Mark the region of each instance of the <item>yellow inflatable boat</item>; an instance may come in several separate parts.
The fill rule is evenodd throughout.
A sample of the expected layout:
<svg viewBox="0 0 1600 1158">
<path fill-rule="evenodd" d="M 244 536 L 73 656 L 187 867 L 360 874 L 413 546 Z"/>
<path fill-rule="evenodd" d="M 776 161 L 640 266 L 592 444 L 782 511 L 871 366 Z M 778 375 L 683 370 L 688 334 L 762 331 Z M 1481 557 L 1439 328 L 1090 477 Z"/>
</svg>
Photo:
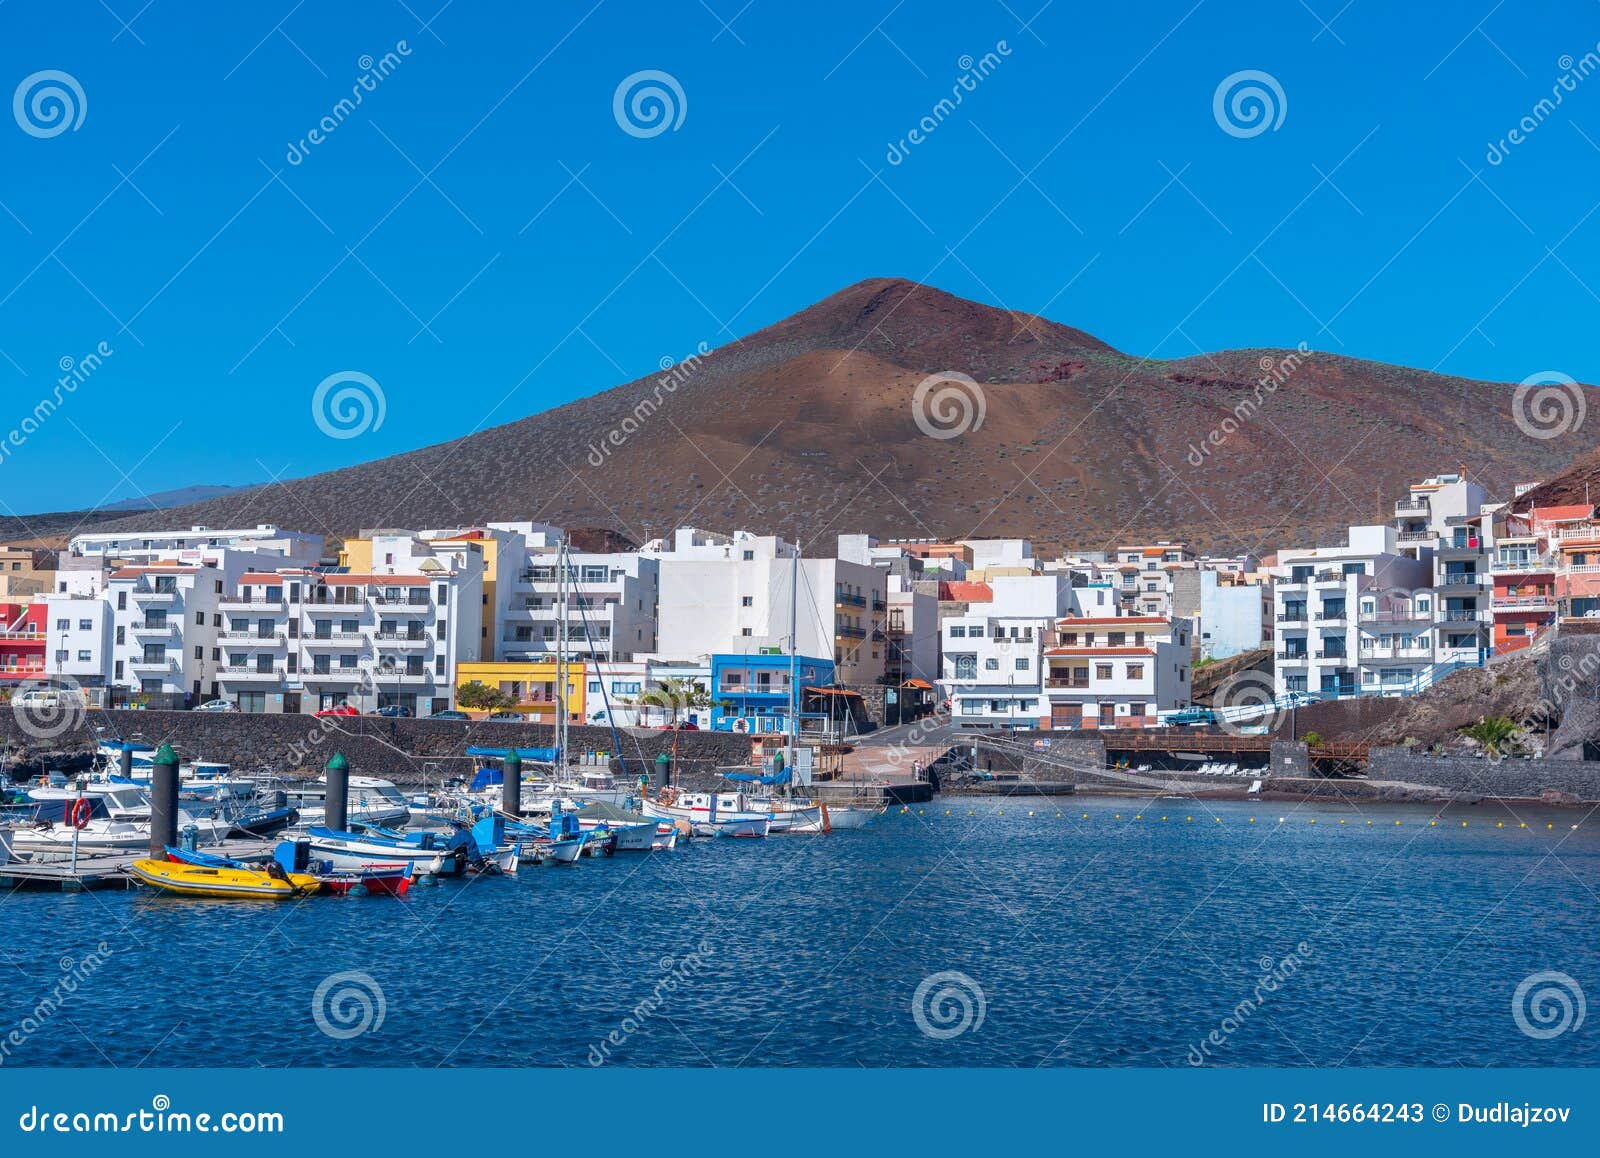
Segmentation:
<svg viewBox="0 0 1600 1158">
<path fill-rule="evenodd" d="M 154 859 L 134 861 L 128 870 L 134 878 L 151 887 L 178 895 L 221 898 L 294 899 L 315 893 L 319 887 L 318 878 L 305 874 L 272 875 L 265 871 L 247 868 L 201 866 Z"/>
</svg>

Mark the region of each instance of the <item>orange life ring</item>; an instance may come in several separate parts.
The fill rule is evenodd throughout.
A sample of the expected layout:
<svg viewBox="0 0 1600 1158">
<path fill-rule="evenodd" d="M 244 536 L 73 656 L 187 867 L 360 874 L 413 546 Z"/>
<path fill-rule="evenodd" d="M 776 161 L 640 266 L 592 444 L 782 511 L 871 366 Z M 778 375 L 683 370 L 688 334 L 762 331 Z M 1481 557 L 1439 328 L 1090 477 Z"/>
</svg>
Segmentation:
<svg viewBox="0 0 1600 1158">
<path fill-rule="evenodd" d="M 66 819 L 72 827 L 81 831 L 88 826 L 93 810 L 93 801 L 87 798 L 80 798 L 72 802 L 68 811 Z"/>
</svg>

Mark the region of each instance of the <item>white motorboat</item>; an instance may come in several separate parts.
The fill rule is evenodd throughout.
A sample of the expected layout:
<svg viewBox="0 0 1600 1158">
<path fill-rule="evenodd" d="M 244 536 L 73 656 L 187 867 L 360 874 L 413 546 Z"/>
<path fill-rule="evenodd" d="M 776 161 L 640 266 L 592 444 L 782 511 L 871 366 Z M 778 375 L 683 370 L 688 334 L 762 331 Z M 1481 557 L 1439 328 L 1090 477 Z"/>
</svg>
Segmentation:
<svg viewBox="0 0 1600 1158">
<path fill-rule="evenodd" d="M 854 831 L 865 828 L 874 820 L 884 815 L 887 810 L 887 804 L 871 805 L 841 805 L 823 804 L 828 829 L 833 832 Z"/>
<path fill-rule="evenodd" d="M 412 815 L 410 800 L 390 780 L 352 775 L 349 779 L 347 802 L 347 823 L 384 828 L 402 828 L 408 823 Z M 300 812 L 302 822 L 308 825 L 323 825 L 326 815 L 326 776 L 313 782 L 284 785 L 289 804 Z"/>
<path fill-rule="evenodd" d="M 651 851 L 655 848 L 659 824 L 657 820 L 637 813 L 633 813 L 610 803 L 597 802 L 577 810 L 580 829 L 586 832 L 605 831 L 616 835 L 616 851 Z"/>
<path fill-rule="evenodd" d="M 314 826 L 307 829 L 305 838 L 315 859 L 329 861 L 335 872 L 363 871 L 373 866 L 402 864 L 415 875 L 458 875 L 464 871 L 467 861 L 467 850 L 463 843 L 432 833 L 417 833 L 400 840 Z"/>
<path fill-rule="evenodd" d="M 725 831 L 731 834 L 765 836 L 772 826 L 773 812 L 750 808 L 743 792 L 680 792 L 671 788 L 663 788 L 656 799 L 645 798 L 640 805 L 645 816 L 661 819 L 688 821 L 696 835 L 711 836 Z"/>
</svg>

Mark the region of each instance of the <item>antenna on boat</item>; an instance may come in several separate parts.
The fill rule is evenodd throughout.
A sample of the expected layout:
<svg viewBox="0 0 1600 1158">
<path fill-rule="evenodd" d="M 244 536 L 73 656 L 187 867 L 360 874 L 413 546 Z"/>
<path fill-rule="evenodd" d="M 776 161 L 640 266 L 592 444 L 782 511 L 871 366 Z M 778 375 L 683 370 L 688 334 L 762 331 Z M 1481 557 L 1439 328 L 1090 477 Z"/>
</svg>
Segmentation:
<svg viewBox="0 0 1600 1158">
<path fill-rule="evenodd" d="M 555 779 L 560 780 L 567 765 L 568 720 L 568 691 L 569 671 L 568 656 L 569 638 L 568 623 L 570 595 L 569 573 L 570 553 L 568 536 L 564 530 L 559 541 L 557 564 L 558 596 L 557 654 L 556 661 L 556 726 L 555 730 L 557 770 Z"/>
</svg>

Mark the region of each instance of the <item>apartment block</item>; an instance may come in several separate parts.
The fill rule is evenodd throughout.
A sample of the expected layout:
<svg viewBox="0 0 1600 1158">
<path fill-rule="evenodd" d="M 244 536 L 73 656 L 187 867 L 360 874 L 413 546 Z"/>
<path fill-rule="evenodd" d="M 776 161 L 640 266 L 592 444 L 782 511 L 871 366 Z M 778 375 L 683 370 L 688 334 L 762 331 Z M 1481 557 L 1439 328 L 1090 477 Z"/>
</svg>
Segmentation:
<svg viewBox="0 0 1600 1158">
<path fill-rule="evenodd" d="M 1189 620 L 1150 616 L 1079 616 L 1062 618 L 1055 624 L 1055 644 L 1044 650 L 1046 716 L 1039 725 L 1055 729 L 1099 729 L 1153 727 L 1160 713 L 1186 705 L 1190 701 L 1192 628 Z"/>
</svg>

